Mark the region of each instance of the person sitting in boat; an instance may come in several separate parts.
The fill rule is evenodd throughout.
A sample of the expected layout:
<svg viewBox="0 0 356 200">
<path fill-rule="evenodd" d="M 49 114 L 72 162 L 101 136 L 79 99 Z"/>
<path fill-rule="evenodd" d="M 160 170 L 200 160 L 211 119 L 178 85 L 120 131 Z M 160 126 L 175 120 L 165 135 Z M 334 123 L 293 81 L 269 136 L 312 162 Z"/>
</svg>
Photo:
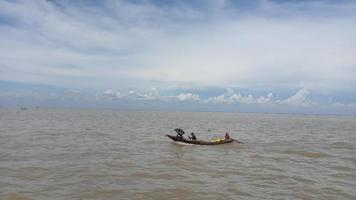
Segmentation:
<svg viewBox="0 0 356 200">
<path fill-rule="evenodd" d="M 225 134 L 225 140 L 229 140 L 230 138 L 229 134 L 228 133 L 227 131 Z"/>
<path fill-rule="evenodd" d="M 197 139 L 194 133 L 192 131 L 191 136 L 188 137 L 192 140 L 197 140 Z"/>
<path fill-rule="evenodd" d="M 185 133 L 182 129 L 178 128 L 175 128 L 177 129 L 173 129 L 177 132 L 177 136 L 175 137 L 179 138 L 183 138 L 183 134 L 185 134 Z"/>
</svg>

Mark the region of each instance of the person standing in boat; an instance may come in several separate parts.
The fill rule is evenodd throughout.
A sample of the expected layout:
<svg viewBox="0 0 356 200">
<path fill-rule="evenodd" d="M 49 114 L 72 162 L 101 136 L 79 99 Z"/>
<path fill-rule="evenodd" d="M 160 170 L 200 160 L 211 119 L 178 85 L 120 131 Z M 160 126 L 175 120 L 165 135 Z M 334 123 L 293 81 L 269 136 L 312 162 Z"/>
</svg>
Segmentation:
<svg viewBox="0 0 356 200">
<path fill-rule="evenodd" d="M 191 136 L 189 136 L 190 139 L 196 141 L 194 140 L 198 140 L 197 139 L 194 133 L 192 131 Z"/>
<path fill-rule="evenodd" d="M 225 140 L 229 140 L 230 138 L 229 134 L 228 133 L 227 131 L 225 134 Z"/>
</svg>

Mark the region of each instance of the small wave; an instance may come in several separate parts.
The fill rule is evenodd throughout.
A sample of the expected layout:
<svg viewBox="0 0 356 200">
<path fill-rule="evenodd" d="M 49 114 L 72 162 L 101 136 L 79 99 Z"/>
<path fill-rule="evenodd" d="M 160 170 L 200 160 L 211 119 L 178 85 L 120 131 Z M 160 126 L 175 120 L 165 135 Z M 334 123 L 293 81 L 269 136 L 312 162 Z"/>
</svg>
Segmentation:
<svg viewBox="0 0 356 200">
<path fill-rule="evenodd" d="M 116 198 L 125 192 L 124 190 L 93 190 L 89 191 L 83 192 L 79 194 L 80 199 L 103 199 L 103 197 L 105 197 L 104 199 L 108 198 L 111 199 L 118 199 Z"/>
<path fill-rule="evenodd" d="M 13 160 L 13 159 L 10 154 L 2 152 L 0 152 L 0 161 L 9 161 Z"/>
<path fill-rule="evenodd" d="M 164 160 L 158 161 L 157 164 L 159 164 L 167 166 L 173 166 L 182 168 L 187 167 L 199 168 L 201 164 L 202 163 L 198 160 L 187 159 L 183 160 L 170 159 L 166 159 Z"/>
<path fill-rule="evenodd" d="M 356 157 L 347 157 L 349 158 L 344 158 L 348 160 L 349 160 L 354 163 L 356 164 Z"/>
<path fill-rule="evenodd" d="M 347 142 L 335 142 L 330 145 L 332 147 L 330 148 L 341 149 L 354 149 L 355 147 L 355 145 L 351 143 Z"/>
<path fill-rule="evenodd" d="M 299 155 L 310 158 L 318 158 L 331 157 L 331 155 L 327 154 L 314 151 L 297 150 L 287 150 L 282 152 L 284 154 L 294 154 Z"/>
<path fill-rule="evenodd" d="M 213 192 L 215 193 L 207 192 L 203 192 L 201 191 L 197 192 L 191 189 L 177 187 L 179 188 L 169 189 L 163 189 L 163 188 L 155 190 L 136 193 L 135 194 L 133 199 L 178 199 L 207 199 L 205 198 L 212 199 L 219 199 L 222 197 L 224 197 L 224 193 L 220 192 Z"/>
<path fill-rule="evenodd" d="M 176 174 L 160 173 L 152 173 L 144 172 L 140 171 L 142 172 L 135 172 L 131 174 L 131 177 L 139 178 L 156 179 L 164 179 L 162 180 L 176 179 L 182 177 L 182 176 Z"/>
<path fill-rule="evenodd" d="M 32 200 L 32 199 L 22 194 L 14 193 L 9 193 L 11 194 L 0 195 L 0 199 L 5 200 Z"/>
<path fill-rule="evenodd" d="M 343 172 L 348 171 L 353 171 L 354 169 L 355 168 L 351 168 L 343 165 L 331 165 L 329 168 L 339 171 Z"/>
<path fill-rule="evenodd" d="M 195 145 L 181 142 L 171 142 L 177 145 L 184 146 L 195 146 Z"/>
<path fill-rule="evenodd" d="M 230 188 L 228 189 L 227 190 L 227 191 L 232 193 L 234 195 L 240 196 L 253 197 L 253 195 L 247 192 L 244 192 L 237 188 Z"/>
<path fill-rule="evenodd" d="M 40 167 L 30 166 L 32 167 L 26 167 L 15 169 L 13 169 L 14 175 L 14 177 L 18 178 L 22 180 L 29 180 L 27 181 L 35 180 L 39 178 L 42 178 L 49 174 L 49 169 Z"/>
</svg>

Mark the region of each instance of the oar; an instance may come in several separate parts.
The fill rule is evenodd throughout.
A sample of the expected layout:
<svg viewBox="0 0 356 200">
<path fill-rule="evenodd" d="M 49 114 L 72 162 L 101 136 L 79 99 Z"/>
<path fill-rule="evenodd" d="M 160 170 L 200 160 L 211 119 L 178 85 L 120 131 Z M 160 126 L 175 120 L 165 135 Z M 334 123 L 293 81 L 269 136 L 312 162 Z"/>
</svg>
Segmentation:
<svg viewBox="0 0 356 200">
<path fill-rule="evenodd" d="M 231 139 L 234 141 L 238 143 L 244 144 L 244 143 L 239 141 L 235 139 Z"/>
</svg>

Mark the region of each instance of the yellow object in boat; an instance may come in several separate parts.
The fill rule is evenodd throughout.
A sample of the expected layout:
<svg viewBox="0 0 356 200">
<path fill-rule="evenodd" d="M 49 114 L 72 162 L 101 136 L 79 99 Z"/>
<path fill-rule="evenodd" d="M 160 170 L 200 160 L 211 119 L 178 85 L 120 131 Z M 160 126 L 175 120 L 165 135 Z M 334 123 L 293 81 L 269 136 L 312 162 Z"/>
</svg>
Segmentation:
<svg viewBox="0 0 356 200">
<path fill-rule="evenodd" d="M 220 142 L 224 140 L 223 138 L 217 138 L 212 140 L 214 142 Z"/>
</svg>

